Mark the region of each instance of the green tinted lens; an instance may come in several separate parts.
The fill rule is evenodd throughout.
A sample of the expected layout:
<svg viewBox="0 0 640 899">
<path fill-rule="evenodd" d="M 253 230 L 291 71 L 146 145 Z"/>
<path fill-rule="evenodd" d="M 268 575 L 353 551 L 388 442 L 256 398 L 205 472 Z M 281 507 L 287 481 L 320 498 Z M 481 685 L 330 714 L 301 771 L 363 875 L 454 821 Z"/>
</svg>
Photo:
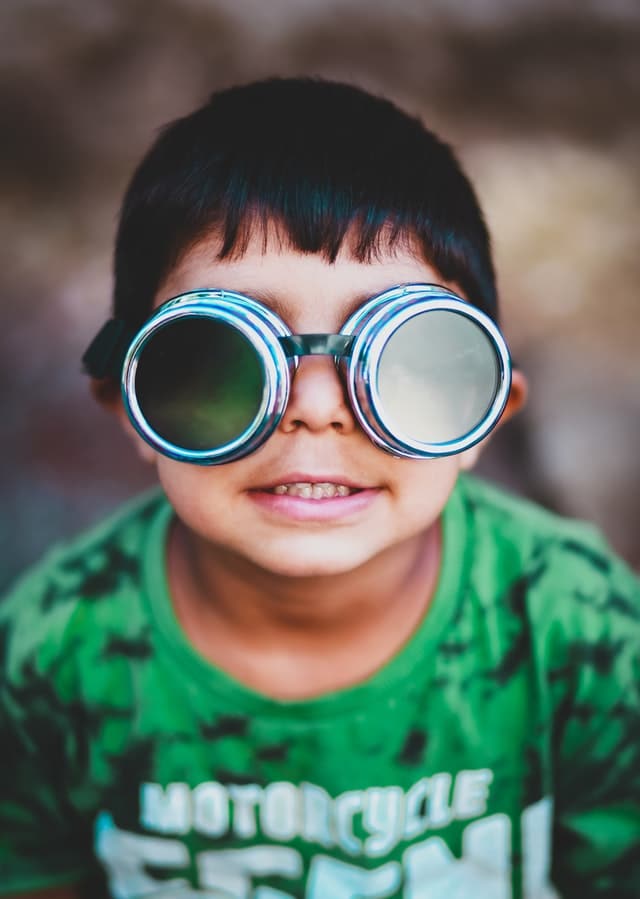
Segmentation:
<svg viewBox="0 0 640 899">
<path fill-rule="evenodd" d="M 381 414 L 386 426 L 412 440 L 427 443 L 447 443 L 461 439 L 479 425 L 489 412 L 499 389 L 500 377 L 499 359 L 492 340 L 482 327 L 471 318 L 449 310 L 432 310 L 420 313 L 403 323 L 393 332 L 380 357 L 377 386 L 381 402 Z"/>
<path fill-rule="evenodd" d="M 209 450 L 227 444 L 241 436 L 253 423 L 261 407 L 264 387 L 263 369 L 254 346 L 236 329 L 223 321 L 201 316 L 171 321 L 156 331 L 145 344 L 139 356 L 135 380 L 136 396 L 144 417 L 152 429 L 167 442 L 187 450 Z"/>
</svg>

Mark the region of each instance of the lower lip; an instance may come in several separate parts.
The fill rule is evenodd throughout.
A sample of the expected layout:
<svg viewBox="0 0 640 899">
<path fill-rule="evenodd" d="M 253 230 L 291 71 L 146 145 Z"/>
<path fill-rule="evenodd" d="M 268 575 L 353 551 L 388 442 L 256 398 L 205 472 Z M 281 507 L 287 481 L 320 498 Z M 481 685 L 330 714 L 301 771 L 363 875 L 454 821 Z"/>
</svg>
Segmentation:
<svg viewBox="0 0 640 899">
<path fill-rule="evenodd" d="M 250 491 L 249 498 L 264 510 L 278 517 L 300 522 L 331 522 L 355 516 L 367 510 L 379 495 L 380 490 L 366 489 L 346 496 L 321 499 L 311 499 L 285 494 L 276 494 L 264 491 Z"/>
</svg>

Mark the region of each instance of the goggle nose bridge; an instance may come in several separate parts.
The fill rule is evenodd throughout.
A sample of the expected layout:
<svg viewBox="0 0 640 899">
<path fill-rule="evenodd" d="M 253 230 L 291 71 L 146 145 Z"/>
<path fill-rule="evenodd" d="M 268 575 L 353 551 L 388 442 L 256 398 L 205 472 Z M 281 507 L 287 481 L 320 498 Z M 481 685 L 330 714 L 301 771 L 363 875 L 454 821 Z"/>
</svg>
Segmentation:
<svg viewBox="0 0 640 899">
<path fill-rule="evenodd" d="M 306 334 L 291 335 L 278 338 L 279 342 L 288 358 L 298 356 L 321 355 L 329 355 L 337 357 L 346 357 L 350 355 L 354 340 L 353 335 L 335 334 L 310 333 Z"/>
</svg>

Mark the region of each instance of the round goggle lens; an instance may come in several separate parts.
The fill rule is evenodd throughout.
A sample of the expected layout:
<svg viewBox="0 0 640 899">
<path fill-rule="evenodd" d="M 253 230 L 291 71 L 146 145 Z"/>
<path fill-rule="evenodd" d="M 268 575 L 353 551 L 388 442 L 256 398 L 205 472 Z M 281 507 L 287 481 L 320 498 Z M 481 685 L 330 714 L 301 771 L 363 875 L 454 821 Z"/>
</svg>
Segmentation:
<svg viewBox="0 0 640 899">
<path fill-rule="evenodd" d="M 500 370 L 498 356 L 492 340 L 485 330 L 470 317 L 448 310 L 432 310 L 419 313 L 401 324 L 391 335 L 380 356 L 377 384 L 385 427 L 407 436 L 410 440 L 432 444 L 444 444 L 459 440 L 477 427 L 487 415 L 495 399 L 500 383 Z"/>
<path fill-rule="evenodd" d="M 149 426 L 166 442 L 188 450 L 203 451 L 226 445 L 242 436 L 254 422 L 262 404 L 264 385 L 263 368 L 256 352 L 249 340 L 235 328 L 223 321 L 203 316 L 192 316 L 167 323 L 152 334 L 140 352 L 135 379 L 135 390 L 138 403 Z"/>
</svg>

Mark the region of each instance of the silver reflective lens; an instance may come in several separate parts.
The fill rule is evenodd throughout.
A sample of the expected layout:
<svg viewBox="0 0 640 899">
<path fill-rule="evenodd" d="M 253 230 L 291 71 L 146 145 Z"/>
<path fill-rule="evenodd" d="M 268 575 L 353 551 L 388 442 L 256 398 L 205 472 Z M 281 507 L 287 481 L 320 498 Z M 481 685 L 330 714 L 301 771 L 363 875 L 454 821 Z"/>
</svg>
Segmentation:
<svg viewBox="0 0 640 899">
<path fill-rule="evenodd" d="M 508 398 L 511 381 L 511 366 L 508 348 L 497 326 L 486 314 L 440 285 L 411 284 L 393 288 L 373 298 L 350 317 L 340 333 L 353 336 L 350 357 L 340 362 L 355 415 L 363 429 L 374 442 L 389 452 L 409 458 L 424 459 L 461 453 L 488 435 L 499 419 Z"/>
<path fill-rule="evenodd" d="M 472 319 L 452 311 L 436 309 L 417 313 L 402 323 L 389 337 L 379 359 L 377 377 L 377 390 L 380 402 L 379 415 L 389 429 L 413 441 L 431 444 L 445 444 L 456 441 L 476 428 L 485 418 L 495 399 L 499 383 L 499 367 L 495 349 L 486 332 Z"/>
</svg>

